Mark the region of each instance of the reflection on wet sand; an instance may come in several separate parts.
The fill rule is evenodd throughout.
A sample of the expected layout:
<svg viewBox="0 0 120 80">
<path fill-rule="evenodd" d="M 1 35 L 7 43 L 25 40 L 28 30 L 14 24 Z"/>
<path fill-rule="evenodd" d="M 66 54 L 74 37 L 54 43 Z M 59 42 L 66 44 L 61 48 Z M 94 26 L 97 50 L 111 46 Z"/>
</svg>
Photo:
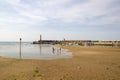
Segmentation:
<svg viewBox="0 0 120 80">
<path fill-rule="evenodd" d="M 42 49 L 41 44 L 39 45 L 40 49 L 40 56 L 42 53 Z"/>
</svg>

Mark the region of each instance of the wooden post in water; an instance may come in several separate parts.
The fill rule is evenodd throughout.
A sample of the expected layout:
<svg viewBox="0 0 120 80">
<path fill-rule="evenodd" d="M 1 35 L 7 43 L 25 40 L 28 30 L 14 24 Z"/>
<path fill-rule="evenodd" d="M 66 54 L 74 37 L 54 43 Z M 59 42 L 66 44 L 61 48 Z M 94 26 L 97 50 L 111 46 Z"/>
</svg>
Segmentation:
<svg viewBox="0 0 120 80">
<path fill-rule="evenodd" d="M 22 38 L 20 38 L 20 60 L 21 58 L 21 44 Z"/>
<path fill-rule="evenodd" d="M 39 40 L 40 48 L 40 56 L 42 51 L 41 49 L 42 39 L 41 33 L 40 35 L 40 42 Z"/>
</svg>

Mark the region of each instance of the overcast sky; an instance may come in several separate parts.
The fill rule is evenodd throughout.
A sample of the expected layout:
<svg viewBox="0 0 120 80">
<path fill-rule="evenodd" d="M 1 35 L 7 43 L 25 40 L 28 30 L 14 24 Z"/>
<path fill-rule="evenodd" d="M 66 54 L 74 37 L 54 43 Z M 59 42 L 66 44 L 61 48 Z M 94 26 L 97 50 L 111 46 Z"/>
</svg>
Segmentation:
<svg viewBox="0 0 120 80">
<path fill-rule="evenodd" d="M 0 0 L 0 41 L 18 41 L 21 36 L 24 42 L 25 41 L 34 41 L 39 39 L 39 35 L 41 34 L 43 39 L 53 39 L 62 40 L 63 38 L 73 40 L 100 40 L 120 40 L 120 0 Z"/>
</svg>

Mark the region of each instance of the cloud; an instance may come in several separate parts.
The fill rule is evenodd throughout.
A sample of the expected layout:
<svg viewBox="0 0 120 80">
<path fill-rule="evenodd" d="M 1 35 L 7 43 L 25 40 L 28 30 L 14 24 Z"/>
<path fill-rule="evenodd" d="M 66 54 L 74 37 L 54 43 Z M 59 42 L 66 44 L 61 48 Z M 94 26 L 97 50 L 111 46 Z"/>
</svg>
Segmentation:
<svg viewBox="0 0 120 80">
<path fill-rule="evenodd" d="M 75 1 L 71 0 L 63 0 L 65 1 L 57 0 L 38 0 L 34 1 L 30 0 L 5 0 L 1 2 L 8 5 L 8 7 L 12 7 L 9 9 L 12 9 L 17 12 L 12 14 L 14 15 L 9 15 L 9 13 L 7 13 L 6 17 L 2 17 L 4 18 L 3 21 L 7 23 L 14 23 L 33 24 L 46 22 L 53 19 L 60 20 L 67 23 L 72 23 L 87 24 L 112 24 L 116 23 L 119 24 L 120 22 L 119 17 L 120 19 L 120 15 L 119 14 L 115 15 L 117 14 L 115 13 L 119 13 L 120 9 L 119 5 L 114 8 L 114 6 L 112 8 L 108 6 L 115 5 L 117 3 L 115 3 L 116 1 L 120 2 L 120 1 L 116 0 L 96 0 L 85 0 L 87 1 L 79 0 Z M 12 21 L 8 20 L 12 18 L 13 18 Z M 7 12 L 6 10 L 5 13 Z M 113 3 L 115 4 L 112 4 Z"/>
<path fill-rule="evenodd" d="M 50 38 L 51 37 L 55 39 L 57 38 L 59 39 L 64 37 L 64 36 L 68 38 L 71 37 L 76 39 L 78 38 L 85 37 L 81 35 L 83 34 L 87 36 L 86 37 L 85 39 L 89 39 L 87 35 L 88 34 L 92 33 L 92 29 L 91 28 L 90 32 L 86 33 L 90 29 L 89 27 L 93 28 L 95 27 L 104 28 L 104 26 L 108 26 L 107 27 L 111 25 L 113 27 L 119 27 L 120 25 L 120 5 L 120 0 L 33 0 L 0 0 L 0 31 L 1 36 L 4 34 L 8 34 L 12 33 L 11 36 L 15 37 L 17 37 L 12 35 L 16 34 L 20 34 L 18 32 L 21 34 L 25 34 L 23 35 L 26 40 L 32 40 L 30 35 L 36 39 L 35 35 L 39 35 L 40 33 Z M 98 37 L 96 36 L 103 33 L 98 33 L 96 32 L 96 35 L 93 36 L 94 38 Z M 114 33 L 114 31 L 109 33 L 112 34 L 120 34 L 120 33 Z M 85 29 L 85 30 L 82 28 L 88 28 L 87 30 Z M 55 35 L 61 35 L 59 36 L 55 37 L 57 36 Z M 3 39 L 7 39 L 9 38 L 5 38 Z M 100 32 L 98 29 L 97 31 Z M 45 34 L 50 34 L 48 35 Z M 82 31 L 83 29 L 83 33 Z"/>
<path fill-rule="evenodd" d="M 112 14 L 114 13 L 114 9 L 116 9 L 115 13 L 116 12 L 118 13 L 120 9 L 119 7 L 115 8 L 108 8 L 109 4 L 114 0 L 106 0 L 108 1 L 99 0 L 95 1 L 97 0 L 88 0 L 90 1 L 86 2 L 86 4 L 78 4 L 67 8 L 59 9 L 58 13 L 55 14 L 58 16 L 54 16 L 57 18 L 62 20 L 66 22 L 77 22 L 81 24 L 110 24 L 114 23 L 112 24 L 117 23 L 114 21 L 118 20 L 119 17 L 120 19 L 119 15 L 120 17 L 119 13 L 118 15 Z M 111 19 L 108 21 L 106 20 Z M 101 18 L 99 17 L 100 15 L 101 17 Z M 119 20 L 118 23 L 120 22 Z M 113 18 L 114 16 L 114 20 Z"/>
</svg>

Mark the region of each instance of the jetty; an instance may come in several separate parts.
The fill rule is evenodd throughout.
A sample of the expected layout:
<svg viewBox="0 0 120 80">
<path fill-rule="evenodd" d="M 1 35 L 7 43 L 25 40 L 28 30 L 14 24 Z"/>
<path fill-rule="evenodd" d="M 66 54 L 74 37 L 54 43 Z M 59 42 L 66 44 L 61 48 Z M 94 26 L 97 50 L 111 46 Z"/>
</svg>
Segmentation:
<svg viewBox="0 0 120 80">
<path fill-rule="evenodd" d="M 67 45 L 74 45 L 87 46 L 113 46 L 120 47 L 120 40 L 111 41 L 101 40 L 64 40 L 66 39 L 62 40 L 42 40 L 42 36 L 40 34 L 40 40 L 36 41 L 33 41 L 33 44 L 51 44 L 55 45 L 53 44 Z"/>
<path fill-rule="evenodd" d="M 33 44 L 60 44 L 61 42 L 62 41 L 54 40 L 40 40 L 38 41 L 34 41 Z"/>
</svg>

